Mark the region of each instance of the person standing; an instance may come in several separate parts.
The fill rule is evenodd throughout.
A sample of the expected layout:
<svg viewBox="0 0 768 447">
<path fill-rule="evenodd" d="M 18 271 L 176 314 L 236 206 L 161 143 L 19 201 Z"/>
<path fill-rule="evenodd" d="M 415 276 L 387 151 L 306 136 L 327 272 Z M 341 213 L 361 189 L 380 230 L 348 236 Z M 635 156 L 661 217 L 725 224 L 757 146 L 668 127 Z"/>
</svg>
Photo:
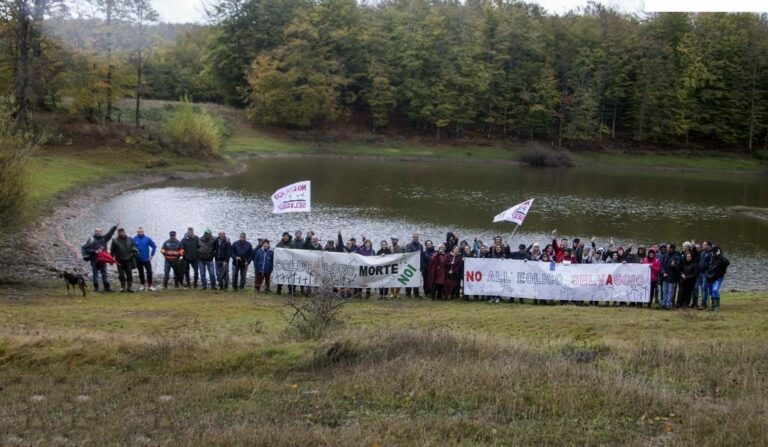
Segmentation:
<svg viewBox="0 0 768 447">
<path fill-rule="evenodd" d="M 138 251 L 132 238 L 128 237 L 124 228 L 117 229 L 117 237 L 112 240 L 110 250 L 110 254 L 114 257 L 117 262 L 118 274 L 121 287 L 120 292 L 134 293 L 132 287 L 133 279 L 132 271 L 138 255 Z"/>
<path fill-rule="evenodd" d="M 202 237 L 200 237 L 198 247 L 198 264 L 201 275 L 202 289 L 207 290 L 207 280 L 210 279 L 211 287 L 212 290 L 216 290 L 216 278 L 214 256 L 214 249 L 217 239 L 213 237 L 210 229 L 205 229 Z"/>
<path fill-rule="evenodd" d="M 430 267 L 430 263 L 432 258 L 436 252 L 432 240 L 427 240 L 424 244 L 424 249 L 421 253 L 420 265 L 422 277 L 424 292 L 425 297 L 430 297 L 431 290 L 428 286 L 428 278 Z"/>
<path fill-rule="evenodd" d="M 216 277 L 218 281 L 219 290 L 226 291 L 228 288 L 229 278 L 228 269 L 231 256 L 231 244 L 223 230 L 218 233 L 218 238 L 214 241 L 213 249 L 216 271 Z"/>
<path fill-rule="evenodd" d="M 90 262 L 92 269 L 92 279 L 95 291 L 99 291 L 99 283 L 98 279 L 100 274 L 104 289 L 104 292 L 112 292 L 109 282 L 107 268 L 105 263 L 99 263 L 97 259 L 99 253 L 107 249 L 107 244 L 111 239 L 117 229 L 119 221 L 104 235 L 102 228 L 95 228 L 92 238 L 91 236 L 84 246 L 84 250 L 88 256 L 87 260 Z"/>
<path fill-rule="evenodd" d="M 706 276 L 712 257 L 711 248 L 713 244 L 709 241 L 703 241 L 701 245 L 701 249 L 699 253 L 698 262 L 698 267 L 699 275 L 697 279 L 696 287 L 694 291 L 694 295 L 698 304 L 698 309 L 701 310 L 706 309 L 708 305 L 710 288 Z"/>
<path fill-rule="evenodd" d="M 431 299 L 443 299 L 443 293 L 446 280 L 446 271 L 445 267 L 446 255 L 446 248 L 444 244 L 439 244 L 437 251 L 432 257 L 430 261 L 427 282 L 427 288 L 430 290 L 429 295 Z"/>
<path fill-rule="evenodd" d="M 402 254 L 406 253 L 406 250 L 403 246 L 399 245 L 399 239 L 396 237 L 391 237 L 391 245 L 390 249 L 393 254 Z M 393 298 L 400 298 L 401 287 L 390 287 L 390 293 Z"/>
<path fill-rule="evenodd" d="M 363 245 L 358 248 L 356 253 L 362 256 L 375 256 L 376 254 L 375 250 L 372 247 L 372 243 L 370 239 L 363 238 Z M 370 288 L 365 288 L 365 298 L 368 299 L 370 298 L 371 290 Z"/>
<path fill-rule="evenodd" d="M 281 240 L 276 244 L 276 248 L 281 248 L 288 249 L 292 248 L 292 237 L 287 231 L 282 233 Z M 288 295 L 294 295 L 295 285 L 288 285 Z M 282 292 L 283 285 L 282 284 L 277 284 L 276 292 L 279 296 Z"/>
<path fill-rule="evenodd" d="M 461 254 L 461 250 L 459 246 L 454 246 L 452 252 L 445 256 L 444 264 L 445 262 L 445 280 L 443 290 L 444 299 L 451 300 L 458 297 L 458 291 L 462 273 L 463 271 L 463 258 Z"/>
<path fill-rule="evenodd" d="M 680 270 L 681 274 L 680 287 L 680 291 L 677 306 L 679 308 L 688 308 L 691 302 L 698 277 L 698 262 L 694 257 L 692 251 L 689 250 L 685 252 L 683 261 Z"/>
<path fill-rule="evenodd" d="M 170 271 L 173 270 L 174 278 L 174 287 L 178 288 L 182 279 L 181 262 L 184 252 L 181 242 L 176 237 L 176 231 L 169 231 L 169 239 L 164 242 L 161 247 L 161 252 L 165 258 L 164 271 L 163 288 L 168 289 Z"/>
<path fill-rule="evenodd" d="M 649 309 L 652 305 L 653 301 L 656 301 L 657 305 L 659 303 L 658 292 L 659 275 L 661 271 L 661 262 L 656 256 L 656 251 L 653 249 L 649 249 L 647 253 L 647 257 L 643 258 L 642 263 L 645 264 L 650 264 L 650 269 L 651 277 L 649 298 L 648 305 Z"/>
<path fill-rule="evenodd" d="M 270 242 L 267 238 L 261 241 L 261 246 L 254 252 L 253 259 L 255 274 L 255 293 L 259 293 L 262 282 L 265 286 L 265 293 L 270 293 L 271 278 L 271 274 L 273 270 L 274 260 L 274 251 L 270 249 Z"/>
<path fill-rule="evenodd" d="M 730 264 L 729 260 L 723 255 L 719 246 L 713 246 L 711 250 L 712 257 L 706 273 L 708 283 L 710 287 L 710 294 L 712 301 L 712 306 L 710 310 L 717 312 L 720 307 L 720 289 L 725 275 Z"/>
<path fill-rule="evenodd" d="M 196 289 L 198 286 L 199 262 L 198 250 L 199 244 L 199 237 L 194 234 L 194 229 L 190 226 L 181 241 L 184 252 L 182 263 L 183 275 L 183 285 L 188 288 L 194 287 Z M 190 270 L 194 271 L 193 280 L 193 284 L 190 283 Z"/>
<path fill-rule="evenodd" d="M 384 256 L 392 254 L 391 249 L 386 241 L 384 240 L 380 242 L 380 249 L 376 253 L 377 256 Z M 379 299 L 385 299 L 388 295 L 388 288 L 384 287 L 380 287 L 378 293 L 379 291 Z"/>
<path fill-rule="evenodd" d="M 139 227 L 136 234 L 133 238 L 134 243 L 138 251 L 137 266 L 140 284 L 140 291 L 146 290 L 155 291 L 153 284 L 152 259 L 156 252 L 156 243 L 148 236 L 146 236 L 143 228 Z"/>
<path fill-rule="evenodd" d="M 245 289 L 247 270 L 249 265 L 253 258 L 254 253 L 252 244 L 246 240 L 246 233 L 241 232 L 238 240 L 232 243 L 231 250 L 232 263 L 233 267 L 232 280 L 232 286 L 234 291 Z"/>
<path fill-rule="evenodd" d="M 675 244 L 669 244 L 663 261 L 662 280 L 663 285 L 662 292 L 662 308 L 666 310 L 670 310 L 675 302 L 677 288 L 680 278 L 680 269 L 681 259 L 680 255 L 676 250 Z"/>
</svg>

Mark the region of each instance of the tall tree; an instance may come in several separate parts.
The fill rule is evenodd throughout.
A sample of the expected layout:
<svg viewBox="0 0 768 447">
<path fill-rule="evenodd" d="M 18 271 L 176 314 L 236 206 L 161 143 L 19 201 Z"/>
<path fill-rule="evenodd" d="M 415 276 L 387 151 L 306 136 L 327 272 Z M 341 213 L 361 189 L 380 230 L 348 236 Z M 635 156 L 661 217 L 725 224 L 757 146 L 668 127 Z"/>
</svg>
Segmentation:
<svg viewBox="0 0 768 447">
<path fill-rule="evenodd" d="M 140 113 L 141 97 L 143 93 L 143 89 L 144 51 L 148 48 L 148 44 L 146 36 L 147 29 L 147 25 L 158 20 L 159 16 L 152 6 L 151 0 L 127 0 L 126 9 L 126 18 L 135 26 L 136 36 L 135 59 L 134 59 L 136 75 L 135 104 L 135 125 L 138 129 L 140 125 Z"/>
</svg>

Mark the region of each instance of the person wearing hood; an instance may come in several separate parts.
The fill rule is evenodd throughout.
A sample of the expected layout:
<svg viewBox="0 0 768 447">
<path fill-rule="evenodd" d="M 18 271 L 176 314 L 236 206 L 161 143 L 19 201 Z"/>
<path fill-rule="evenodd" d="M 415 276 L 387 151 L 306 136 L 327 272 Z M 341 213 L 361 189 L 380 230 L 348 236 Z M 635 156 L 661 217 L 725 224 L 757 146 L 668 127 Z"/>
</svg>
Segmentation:
<svg viewBox="0 0 768 447">
<path fill-rule="evenodd" d="M 450 299 L 458 298 L 460 281 L 462 277 L 462 273 L 464 269 L 464 262 L 460 247 L 456 246 L 451 253 L 447 254 L 445 258 L 445 281 L 443 289 L 443 295 L 445 299 Z"/>
<path fill-rule="evenodd" d="M 254 253 L 253 246 L 247 239 L 246 233 L 241 232 L 238 240 L 231 244 L 231 255 L 233 271 L 232 274 L 232 283 L 233 291 L 243 290 L 245 288 L 248 266 L 253 259 Z"/>
<path fill-rule="evenodd" d="M 292 249 L 293 244 L 292 237 L 289 232 L 286 231 L 282 233 L 280 241 L 278 241 L 274 248 Z M 295 285 L 288 285 L 288 294 L 293 296 L 295 289 Z M 282 284 L 277 284 L 276 289 L 276 293 L 281 296 L 283 286 Z"/>
<path fill-rule="evenodd" d="M 83 245 L 83 250 L 88 256 L 84 259 L 90 262 L 92 269 L 92 279 L 95 292 L 99 290 L 99 274 L 101 277 L 104 292 L 112 292 L 108 277 L 107 267 L 105 263 L 99 263 L 97 260 L 98 254 L 103 251 L 107 250 L 107 245 L 119 226 L 119 222 L 104 234 L 102 228 L 96 228 L 91 238 Z"/>
<path fill-rule="evenodd" d="M 228 272 L 231 255 L 231 244 L 224 231 L 219 231 L 218 236 L 215 241 L 213 247 L 214 258 L 216 270 L 216 275 L 218 282 L 219 290 L 225 291 L 228 290 L 229 282 L 229 274 Z"/>
<path fill-rule="evenodd" d="M 431 289 L 428 285 L 428 278 L 430 267 L 430 263 L 432 258 L 436 253 L 433 243 L 430 239 L 424 242 L 424 249 L 421 253 L 420 263 L 420 267 L 422 275 L 424 294 L 425 297 L 429 297 L 431 294 Z"/>
<path fill-rule="evenodd" d="M 261 284 L 265 283 L 265 293 L 270 293 L 271 275 L 274 264 L 274 252 L 270 248 L 270 243 L 268 239 L 261 240 L 261 246 L 255 251 L 253 259 L 255 272 L 255 292 L 260 293 Z"/>
<path fill-rule="evenodd" d="M 182 246 L 184 249 L 184 255 L 182 259 L 183 285 L 188 288 L 198 288 L 199 264 L 198 250 L 199 242 L 199 237 L 194 232 L 193 228 L 189 227 L 183 238 L 181 240 Z M 193 270 L 193 282 L 190 281 L 190 270 Z"/>
<path fill-rule="evenodd" d="M 155 287 L 153 286 L 152 259 L 156 252 L 157 247 L 154 241 L 148 236 L 146 236 L 143 227 L 137 228 L 137 234 L 133 237 L 134 243 L 138 251 L 137 268 L 139 276 L 140 287 L 140 291 L 146 290 L 155 291 Z"/>
<path fill-rule="evenodd" d="M 128 237 L 124 228 L 117 229 L 117 237 L 112 240 L 110 250 L 110 254 L 114 257 L 117 262 L 118 273 L 121 286 L 120 292 L 124 292 L 133 293 L 132 285 L 133 281 L 133 276 L 132 271 L 138 255 L 138 251 L 132 238 Z"/>
<path fill-rule="evenodd" d="M 656 252 L 653 248 L 647 251 L 647 256 L 642 260 L 642 264 L 650 264 L 650 273 L 651 279 L 649 296 L 648 307 L 650 308 L 654 301 L 659 305 L 659 299 L 658 295 L 659 289 L 658 285 L 659 283 L 659 276 L 662 269 L 660 260 L 656 256 Z"/>
<path fill-rule="evenodd" d="M 529 255 L 529 259 L 532 261 L 537 262 L 541 258 L 542 252 L 540 246 L 538 242 L 534 242 L 529 245 L 529 246 L 527 250 Z"/>
<path fill-rule="evenodd" d="M 202 289 L 206 290 L 208 285 L 207 283 L 208 277 L 210 280 L 212 290 L 216 290 L 216 280 L 214 256 L 214 249 L 217 239 L 213 237 L 210 229 L 205 229 L 203 236 L 199 238 L 198 249 L 198 261 L 201 277 Z"/>
<path fill-rule="evenodd" d="M 713 244 L 709 241 L 703 241 L 699 252 L 698 261 L 699 275 L 694 293 L 696 303 L 699 309 L 703 309 L 708 307 L 709 296 L 710 288 L 707 280 L 706 273 L 712 258 L 711 248 Z"/>
<path fill-rule="evenodd" d="M 458 238 L 453 232 L 449 231 L 446 236 L 446 242 L 444 243 L 446 251 L 446 253 L 448 253 L 452 252 L 453 248 L 458 245 Z"/>
<path fill-rule="evenodd" d="M 161 252 L 165 258 L 163 288 L 168 290 L 171 269 L 173 271 L 174 279 L 174 287 L 178 289 L 182 279 L 181 261 L 184 251 L 181 241 L 177 239 L 175 231 L 169 231 L 169 239 L 164 242 L 161 247 Z"/>
<path fill-rule="evenodd" d="M 411 253 L 418 252 L 420 257 L 421 258 L 424 248 L 419 239 L 420 237 L 418 233 L 414 233 L 412 236 L 412 240 L 407 244 L 405 246 L 405 253 Z M 412 293 L 415 297 L 419 297 L 419 287 L 406 287 L 405 289 L 406 297 L 411 297 Z M 421 259 L 420 259 L 420 270 L 423 276 L 424 270 Z"/>
<path fill-rule="evenodd" d="M 698 262 L 694 257 L 692 252 L 689 248 L 684 254 L 683 260 L 680 269 L 680 292 L 678 296 L 677 308 L 681 308 L 684 309 L 689 307 L 692 299 L 693 293 L 698 276 Z"/>
<path fill-rule="evenodd" d="M 446 254 L 446 248 L 444 244 L 441 244 L 430 260 L 428 275 L 426 284 L 429 291 L 429 295 L 431 299 L 442 299 L 446 280 L 446 276 L 445 263 L 447 255 Z"/>
<path fill-rule="evenodd" d="M 710 295 L 712 303 L 711 311 L 719 311 L 720 305 L 720 290 L 725 275 L 730 264 L 729 260 L 724 256 L 719 246 L 713 246 L 711 250 L 712 255 L 711 260 L 706 272 L 707 280 L 710 287 Z"/>
</svg>

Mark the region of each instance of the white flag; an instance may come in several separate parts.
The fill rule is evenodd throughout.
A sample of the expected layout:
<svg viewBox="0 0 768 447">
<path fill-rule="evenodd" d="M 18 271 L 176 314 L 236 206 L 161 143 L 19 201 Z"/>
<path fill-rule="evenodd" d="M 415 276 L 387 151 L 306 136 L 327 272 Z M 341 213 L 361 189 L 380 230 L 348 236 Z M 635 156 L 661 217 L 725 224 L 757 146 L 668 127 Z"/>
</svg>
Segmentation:
<svg viewBox="0 0 768 447">
<path fill-rule="evenodd" d="M 519 225 L 522 224 L 533 203 L 534 199 L 530 199 L 526 201 L 516 205 L 499 214 L 495 216 L 493 222 L 508 221 L 515 223 Z"/>
<path fill-rule="evenodd" d="M 311 181 L 302 181 L 284 187 L 278 190 L 272 195 L 273 207 L 273 213 L 311 212 Z"/>
</svg>

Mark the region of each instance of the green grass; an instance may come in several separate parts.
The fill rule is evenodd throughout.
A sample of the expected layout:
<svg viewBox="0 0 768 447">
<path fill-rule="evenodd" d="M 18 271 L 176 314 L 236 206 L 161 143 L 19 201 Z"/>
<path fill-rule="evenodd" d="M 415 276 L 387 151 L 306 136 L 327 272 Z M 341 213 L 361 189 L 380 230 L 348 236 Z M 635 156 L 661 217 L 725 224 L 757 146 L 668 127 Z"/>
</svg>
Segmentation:
<svg viewBox="0 0 768 447">
<path fill-rule="evenodd" d="M 58 288 L 0 293 L 0 374 L 0 443 L 47 444 L 67 442 L 74 445 L 138 444 L 345 445 L 657 445 L 765 445 L 768 440 L 765 424 L 768 417 L 768 349 L 763 342 L 768 334 L 768 303 L 758 294 L 725 294 L 720 314 L 694 311 L 664 312 L 649 309 L 440 302 L 410 300 L 353 302 L 342 310 L 343 325 L 318 341 L 295 339 L 287 329 L 288 308 L 275 297 L 192 292 L 64 297 Z"/>
</svg>

